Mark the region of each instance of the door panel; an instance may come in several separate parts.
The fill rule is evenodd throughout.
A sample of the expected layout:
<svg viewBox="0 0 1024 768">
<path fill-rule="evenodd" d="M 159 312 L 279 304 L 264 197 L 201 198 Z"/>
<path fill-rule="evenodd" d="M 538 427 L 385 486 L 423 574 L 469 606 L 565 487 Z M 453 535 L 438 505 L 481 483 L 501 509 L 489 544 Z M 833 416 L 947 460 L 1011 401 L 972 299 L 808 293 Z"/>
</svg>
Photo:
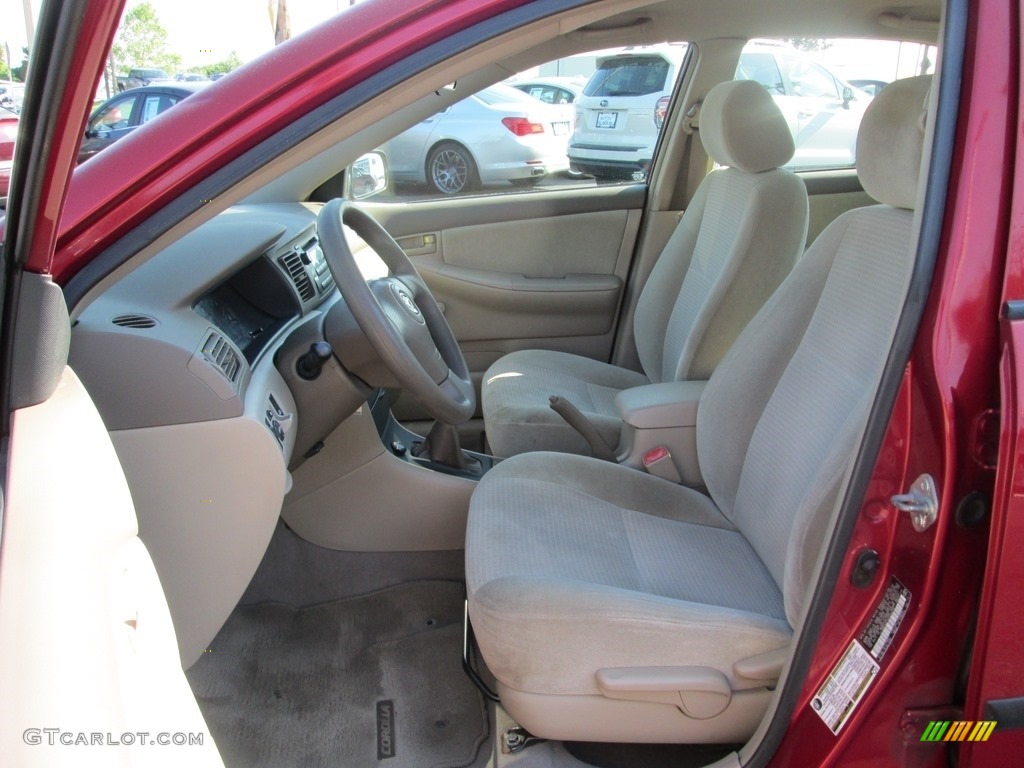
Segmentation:
<svg viewBox="0 0 1024 768">
<path fill-rule="evenodd" d="M 1009 301 L 1002 325 L 1003 347 L 1000 365 L 1000 437 L 988 552 L 979 611 L 977 636 L 973 648 L 964 713 L 964 720 L 997 721 L 996 730 L 989 742 L 978 744 L 964 742 L 960 748 L 960 765 L 1010 765 L 1018 762 L 1024 745 L 1024 659 L 1021 642 L 1024 625 L 1020 609 L 1024 574 L 1024 420 L 1024 301 Z"/>
<path fill-rule="evenodd" d="M 363 204 L 406 250 L 440 304 L 461 346 L 478 387 L 487 368 L 501 356 L 517 349 L 554 349 L 607 361 L 610 357 L 622 294 L 636 240 L 647 189 L 644 185 L 583 187 L 527 193 L 431 200 L 396 206 L 380 203 Z M 399 418 L 420 418 L 417 410 L 407 397 L 395 408 Z"/>
<path fill-rule="evenodd" d="M 451 228 L 440 241 L 444 264 L 500 272 L 521 274 L 533 278 L 560 278 L 570 274 L 615 274 L 628 218 L 627 210 L 562 215 Z"/>
<path fill-rule="evenodd" d="M 527 338 L 533 340 L 552 337 L 605 336 L 611 331 L 623 281 L 617 275 L 568 274 L 562 277 L 530 277 L 511 273 L 454 266 L 419 258 L 415 262 L 420 273 L 428 283 L 435 298 L 444 304 L 446 319 L 460 342 L 488 340 L 494 338 Z"/>
<path fill-rule="evenodd" d="M 171 618 L 153 563 L 137 535 L 137 522 L 128 486 L 105 428 L 91 400 L 72 370 L 66 367 L 56 392 L 45 402 L 13 413 L 0 570 L 0 683 L 0 754 L 15 765 L 223 765 L 182 671 Z M 184 743 L 161 743 L 160 738 L 184 734 Z"/>
</svg>

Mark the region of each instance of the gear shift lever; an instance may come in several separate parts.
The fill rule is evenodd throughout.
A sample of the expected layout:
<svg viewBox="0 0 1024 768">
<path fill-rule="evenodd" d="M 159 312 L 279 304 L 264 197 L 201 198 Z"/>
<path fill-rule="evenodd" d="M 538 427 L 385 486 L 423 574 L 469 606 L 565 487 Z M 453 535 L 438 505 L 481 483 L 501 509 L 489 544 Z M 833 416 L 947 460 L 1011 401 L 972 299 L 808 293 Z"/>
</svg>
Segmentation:
<svg viewBox="0 0 1024 768">
<path fill-rule="evenodd" d="M 464 452 L 461 448 L 457 426 L 446 424 L 439 421 L 435 421 L 424 441 L 413 449 L 413 453 L 416 457 L 428 460 L 432 462 L 458 468 L 464 471 L 478 474 L 481 470 L 480 462 Z"/>
</svg>

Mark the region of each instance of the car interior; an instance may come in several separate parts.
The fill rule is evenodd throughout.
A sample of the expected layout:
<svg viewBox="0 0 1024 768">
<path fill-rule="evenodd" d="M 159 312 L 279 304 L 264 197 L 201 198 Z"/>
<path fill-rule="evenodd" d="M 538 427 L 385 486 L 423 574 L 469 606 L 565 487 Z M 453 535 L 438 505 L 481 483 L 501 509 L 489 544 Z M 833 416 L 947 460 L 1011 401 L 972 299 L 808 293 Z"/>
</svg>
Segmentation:
<svg viewBox="0 0 1024 768">
<path fill-rule="evenodd" d="M 124 473 L 145 545 L 165 596 L 182 669 L 225 765 L 525 766 L 747 764 L 779 710 L 808 613 L 828 602 L 820 583 L 825 553 L 843 510 L 858 505 L 846 493 L 884 375 L 912 283 L 943 64 L 944 10 L 940 4 L 825 0 L 601 0 L 547 4 L 458 35 L 359 104 L 338 93 L 307 125 L 249 152 L 242 172 L 187 214 L 166 210 L 111 249 L 102 271 L 85 269 L 64 286 L 72 323 L 69 364 L 97 406 Z M 688 41 L 689 45 L 651 167 L 642 181 L 404 200 L 391 194 L 346 200 L 344 170 L 388 139 L 473 92 L 545 62 L 598 49 Z M 872 38 L 940 44 L 933 74 L 896 80 L 872 98 L 858 135 L 856 167 L 795 173 L 781 168 L 793 155 L 793 140 L 767 90 L 755 81 L 732 81 L 743 46 L 754 38 Z M 140 130 L 109 149 L 111 159 L 146 142 Z M 159 119 L 187 121 L 187 102 Z M 102 159 L 81 166 L 78 175 L 101 173 Z M 191 100 L 199 110 L 221 83 Z"/>
</svg>

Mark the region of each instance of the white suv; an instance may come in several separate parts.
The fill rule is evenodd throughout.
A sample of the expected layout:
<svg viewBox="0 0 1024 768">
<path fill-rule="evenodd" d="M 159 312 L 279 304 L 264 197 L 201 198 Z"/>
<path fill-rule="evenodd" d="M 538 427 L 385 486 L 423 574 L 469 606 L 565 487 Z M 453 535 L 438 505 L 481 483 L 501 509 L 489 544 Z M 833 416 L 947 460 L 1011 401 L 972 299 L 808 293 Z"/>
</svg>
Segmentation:
<svg viewBox="0 0 1024 768">
<path fill-rule="evenodd" d="M 649 165 L 674 84 L 686 51 L 685 44 L 632 49 L 598 60 L 598 67 L 576 103 L 576 127 L 568 149 L 571 169 L 597 177 L 642 180 Z M 857 129 L 870 96 L 856 89 L 787 45 L 771 43 L 751 43 L 744 48 L 734 77 L 754 80 L 767 87 L 786 118 L 797 148 L 789 169 L 850 167 L 854 164 Z"/>
<path fill-rule="evenodd" d="M 571 170 L 603 178 L 642 178 L 652 158 L 660 124 L 655 120 L 660 106 L 662 119 L 688 46 L 679 44 L 624 49 L 623 53 L 597 58 L 597 68 L 585 86 L 582 95 L 575 103 L 576 110 L 575 129 L 568 148 Z"/>
</svg>

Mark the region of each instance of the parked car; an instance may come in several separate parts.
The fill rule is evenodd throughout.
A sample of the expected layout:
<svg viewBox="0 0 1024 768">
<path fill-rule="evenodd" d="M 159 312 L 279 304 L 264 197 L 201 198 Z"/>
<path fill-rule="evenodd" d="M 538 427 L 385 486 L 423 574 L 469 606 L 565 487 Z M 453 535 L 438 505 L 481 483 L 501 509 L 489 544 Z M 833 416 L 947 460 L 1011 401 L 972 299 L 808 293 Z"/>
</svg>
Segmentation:
<svg viewBox="0 0 1024 768">
<path fill-rule="evenodd" d="M 0 106 L 15 112 L 20 112 L 24 95 L 24 85 L 16 82 L 9 81 L 5 82 L 0 82 Z"/>
<path fill-rule="evenodd" d="M 506 83 L 548 104 L 572 104 L 582 95 L 587 79 L 583 77 L 547 77 L 505 81 Z"/>
<path fill-rule="evenodd" d="M 573 104 L 582 94 L 587 78 L 581 76 L 571 77 L 562 77 L 554 76 L 525 80 L 505 81 L 510 85 L 546 103 L 553 104 Z M 568 168 L 565 173 L 570 177 L 577 178 L 583 175 Z"/>
<path fill-rule="evenodd" d="M 84 139 L 78 153 L 78 163 L 84 162 L 206 85 L 206 82 L 181 82 L 171 84 L 151 85 L 124 91 L 106 101 L 94 110 L 88 121 Z"/>
<path fill-rule="evenodd" d="M 856 139 L 861 119 L 871 97 L 860 91 L 805 55 L 780 44 L 759 43 L 746 46 L 741 56 L 734 78 L 755 80 L 767 88 L 789 124 L 796 148 L 793 159 L 785 166 L 793 170 L 853 167 L 856 156 Z"/>
<path fill-rule="evenodd" d="M 567 149 L 572 170 L 601 178 L 641 178 L 651 160 L 660 127 L 659 116 L 663 118 L 679 69 L 687 50 L 686 44 L 628 48 L 621 53 L 597 58 L 597 68 L 584 87 L 582 97 L 575 102 L 574 132 Z"/>
<path fill-rule="evenodd" d="M 19 118 L 17 114 L 4 108 L 0 107 L 0 197 L 4 197 L 8 194 L 16 142 L 18 133 Z"/>
<path fill-rule="evenodd" d="M 872 768 L 991 768 L 1020 765 L 1024 744 L 1024 279 L 1020 72 L 1024 2 L 752 0 L 364 0 L 270 51 L 78 168 L 74 160 L 114 36 L 121 0 L 46 0 L 41 5 L 0 250 L 0 471 L 0 755 L 5 768 L 362 766 Z M 687 36 L 694 47 L 661 129 L 675 138 L 638 183 L 418 200 L 347 200 L 320 188 L 382 143 L 449 105 L 515 71 L 598 46 Z M 715 89 L 770 101 L 759 85 L 731 83 L 745 38 L 759 33 L 894 38 L 940 46 L 935 76 L 889 84 L 868 107 L 859 167 L 811 175 L 710 170 L 685 116 Z M 499 462 L 458 452 L 459 439 L 480 431 L 474 388 L 500 355 L 525 350 L 541 399 L 565 391 L 567 356 L 577 372 L 626 368 L 577 389 L 576 410 L 631 418 L 633 466 L 582 455 L 528 452 Z M 734 228 L 703 212 L 728 208 L 735 189 L 756 198 L 766 177 L 810 195 L 812 243 L 787 276 L 765 271 L 757 250 L 808 213 L 800 197 L 775 219 L 751 215 Z M 693 306 L 691 289 L 717 292 L 728 325 L 738 324 L 765 276 L 784 280 L 729 352 L 713 337 L 699 349 L 658 329 L 665 317 L 721 325 Z M 428 437 L 397 420 L 395 390 L 438 415 Z M 724 355 L 707 380 L 675 381 L 676 359 Z M 727 152 L 759 138 L 721 111 L 715 126 Z M 706 254 L 738 240 L 756 250 L 722 270 Z M 358 167 L 360 195 L 386 170 L 372 161 Z M 766 155 L 780 158 L 789 142 L 777 122 Z M 679 456 L 691 457 L 691 487 L 672 479 Z M 693 260 L 670 267 L 656 255 L 676 245 Z M 563 410 L 586 432 L 597 428 L 571 408 Z M 492 378 L 512 384 L 525 375 L 512 369 Z"/>
<path fill-rule="evenodd" d="M 572 123 L 572 106 L 547 105 L 506 84 L 500 83 L 488 87 L 454 104 L 446 110 L 424 120 L 380 147 L 387 159 L 388 168 L 394 180 L 402 182 L 425 183 L 435 192 L 450 195 L 476 189 L 483 183 L 507 181 L 520 186 L 529 186 L 537 183 L 550 174 L 567 170 L 569 166 L 566 149 Z"/>
<path fill-rule="evenodd" d="M 871 96 L 877 95 L 888 83 L 888 81 L 869 79 L 850 79 L 846 81 L 851 85 L 857 88 Z"/>
<path fill-rule="evenodd" d="M 121 91 L 150 85 L 175 82 L 166 71 L 156 68 L 132 68 L 127 76 L 120 76 L 116 78 L 117 89 Z"/>
<path fill-rule="evenodd" d="M 601 59 L 576 106 L 575 132 L 568 148 L 572 168 L 602 178 L 642 178 L 650 162 L 680 64 L 686 53 L 686 46 L 663 46 L 647 49 L 635 49 Z M 794 169 L 853 166 L 857 129 L 869 98 L 819 65 L 787 46 L 757 43 L 744 48 L 734 78 L 757 80 L 769 90 L 786 118 L 796 145 L 796 153 L 787 167 Z"/>
</svg>

